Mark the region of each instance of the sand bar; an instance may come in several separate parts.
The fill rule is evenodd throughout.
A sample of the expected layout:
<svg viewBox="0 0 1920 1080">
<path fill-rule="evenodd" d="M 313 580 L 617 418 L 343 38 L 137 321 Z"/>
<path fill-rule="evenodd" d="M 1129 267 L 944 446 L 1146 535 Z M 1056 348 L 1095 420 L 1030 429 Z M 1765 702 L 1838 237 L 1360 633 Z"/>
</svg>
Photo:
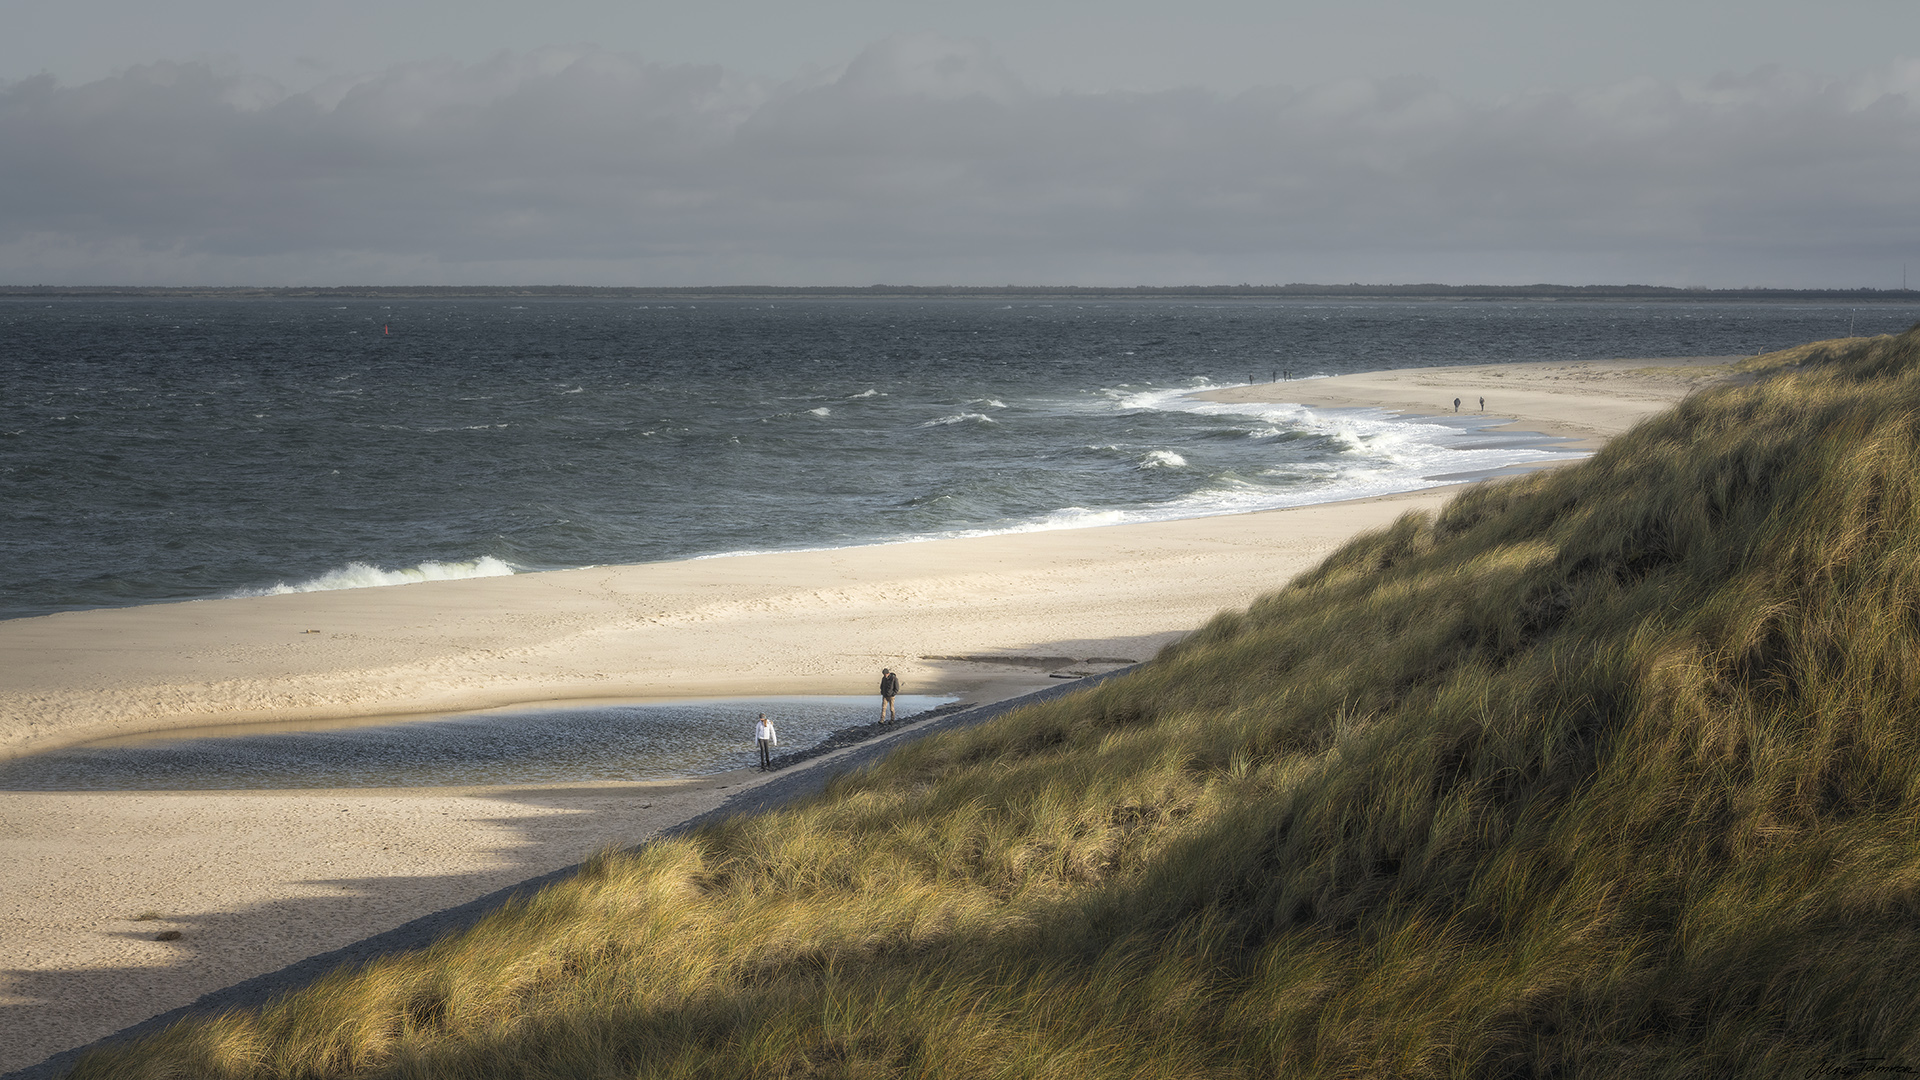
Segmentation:
<svg viewBox="0 0 1920 1080">
<path fill-rule="evenodd" d="M 1421 415 L 1445 415 L 1456 411 L 1510 418 L 1509 427 L 1571 438 L 1575 448 L 1594 449 L 1604 440 L 1665 409 L 1696 388 L 1731 377 L 1730 367 L 1743 356 L 1602 360 L 1403 369 L 1230 388 L 1194 395 L 1213 402 L 1289 402 L 1324 407 L 1370 407 Z"/>
<path fill-rule="evenodd" d="M 14 755 L 127 732 L 250 721 L 376 716 L 538 702 L 872 692 L 881 665 L 901 671 L 910 693 L 949 691 L 988 701 L 1049 683 L 1047 658 L 1144 659 L 1215 614 L 1279 586 L 1355 534 L 1444 503 L 1450 489 L 1364 501 L 1187 521 L 570 571 L 478 580 L 72 613 L 0 623 L 0 754 Z M 0 1071 L 23 1067 L 234 983 L 575 861 L 606 844 L 631 844 L 711 807 L 760 775 L 752 772 L 683 783 L 400 790 L 136 793 L 0 792 L 0 1030 Z M 1215 392 L 1215 399 L 1442 411 L 1485 394 L 1488 410 L 1528 429 L 1595 439 L 1621 431 L 1698 387 L 1726 358 L 1387 371 Z"/>
</svg>

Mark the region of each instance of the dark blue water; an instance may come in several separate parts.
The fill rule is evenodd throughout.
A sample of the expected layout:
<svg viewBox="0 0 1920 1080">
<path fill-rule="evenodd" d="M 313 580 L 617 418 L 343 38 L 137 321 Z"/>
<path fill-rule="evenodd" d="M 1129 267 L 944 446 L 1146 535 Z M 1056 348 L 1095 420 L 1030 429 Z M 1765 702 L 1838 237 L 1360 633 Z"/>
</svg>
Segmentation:
<svg viewBox="0 0 1920 1080">
<path fill-rule="evenodd" d="M 982 300 L 726 302 L 167 300 L 0 301 L 0 616 L 300 589 L 1207 514 L 1403 490 L 1550 455 L 1540 440 L 1476 438 L 1477 419 L 1429 423 L 1283 407 L 1198 407 L 1182 396 L 1192 388 L 1394 367 L 1604 357 L 1748 354 L 1847 333 L 1895 332 L 1920 318 L 1916 308 L 1775 304 L 1185 302 L 1015 303 Z"/>
<path fill-rule="evenodd" d="M 710 774 L 755 765 L 754 720 L 763 711 L 775 720 L 782 752 L 810 747 L 834 730 L 876 722 L 878 698 L 814 696 L 683 702 L 671 704 L 511 710 L 426 721 L 273 732 L 237 727 L 204 737 L 150 736 L 117 739 L 0 762 L 0 790 L 187 790 L 480 785 L 657 779 Z M 902 694 L 895 703 L 903 720 L 950 699 Z"/>
</svg>

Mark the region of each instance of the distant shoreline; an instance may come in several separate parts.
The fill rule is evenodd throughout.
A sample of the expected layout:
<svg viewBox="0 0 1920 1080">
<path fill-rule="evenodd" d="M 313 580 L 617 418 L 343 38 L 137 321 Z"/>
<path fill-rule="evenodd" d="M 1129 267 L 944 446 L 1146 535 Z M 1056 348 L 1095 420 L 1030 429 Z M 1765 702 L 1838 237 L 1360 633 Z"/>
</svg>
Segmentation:
<svg viewBox="0 0 1920 1080">
<path fill-rule="evenodd" d="M 185 299 L 591 299 L 620 300 L 839 299 L 923 299 L 968 298 L 1036 300 L 1219 299 L 1417 300 L 1446 301 L 1721 301 L 1725 302 L 1840 301 L 1859 303 L 1920 303 L 1920 289 L 1873 289 L 1684 288 L 1640 285 L 1395 285 L 1225 285 L 1105 287 L 1091 286 L 768 286 L 614 287 L 559 285 L 461 286 L 398 285 L 390 286 L 0 286 L 0 299 L 174 298 Z"/>
</svg>

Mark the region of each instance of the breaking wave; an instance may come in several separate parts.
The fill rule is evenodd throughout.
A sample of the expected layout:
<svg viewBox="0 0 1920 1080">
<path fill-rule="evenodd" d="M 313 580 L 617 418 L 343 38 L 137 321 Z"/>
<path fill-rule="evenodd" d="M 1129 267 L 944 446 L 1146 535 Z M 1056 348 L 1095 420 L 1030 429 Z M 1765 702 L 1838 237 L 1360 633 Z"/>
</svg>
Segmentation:
<svg viewBox="0 0 1920 1080">
<path fill-rule="evenodd" d="M 414 584 L 419 582 L 507 576 L 517 573 L 513 566 L 493 556 L 483 556 L 472 561 L 448 562 L 427 561 L 410 568 L 388 570 L 357 561 L 301 583 L 289 585 L 283 582 L 267 588 L 239 590 L 234 596 L 264 596 Z"/>
</svg>

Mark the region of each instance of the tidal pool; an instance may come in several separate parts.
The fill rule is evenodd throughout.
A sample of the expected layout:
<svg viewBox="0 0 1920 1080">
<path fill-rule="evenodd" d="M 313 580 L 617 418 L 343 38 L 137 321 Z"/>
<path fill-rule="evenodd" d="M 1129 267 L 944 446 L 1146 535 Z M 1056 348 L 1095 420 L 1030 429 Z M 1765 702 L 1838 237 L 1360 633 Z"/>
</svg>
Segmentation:
<svg viewBox="0 0 1920 1080">
<path fill-rule="evenodd" d="M 103 740 L 0 763 L 0 790 L 193 790 L 447 786 L 653 779 L 706 775 L 754 764 L 753 722 L 762 711 L 776 722 L 782 752 L 808 748 L 838 729 L 871 723 L 879 717 L 876 696 L 767 697 L 649 704 L 524 708 L 424 719 L 339 725 L 259 725 L 156 733 Z M 902 720 L 955 699 L 904 694 L 895 700 Z"/>
</svg>

